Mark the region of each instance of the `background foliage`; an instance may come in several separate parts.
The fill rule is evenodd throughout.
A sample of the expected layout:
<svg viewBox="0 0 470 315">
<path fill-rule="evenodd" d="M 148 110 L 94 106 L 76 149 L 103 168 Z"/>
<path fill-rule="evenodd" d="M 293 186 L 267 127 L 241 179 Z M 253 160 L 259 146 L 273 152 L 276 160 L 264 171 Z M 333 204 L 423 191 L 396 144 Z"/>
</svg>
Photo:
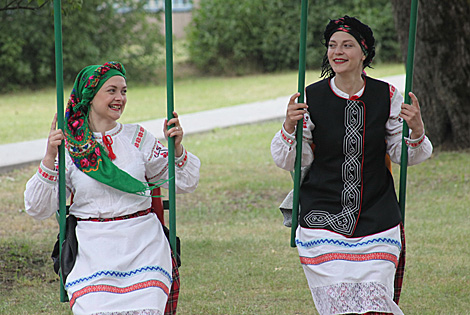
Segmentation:
<svg viewBox="0 0 470 315">
<path fill-rule="evenodd" d="M 192 24 L 188 33 L 189 49 L 192 62 L 200 68 L 216 73 L 220 72 L 228 74 L 241 74 L 251 71 L 273 71 L 298 68 L 298 56 L 300 13 L 300 1 L 292 1 L 274 0 L 270 1 L 256 0 L 201 0 L 199 10 L 194 11 Z M 328 0 L 309 0 L 307 52 L 307 67 L 311 69 L 319 68 L 324 52 L 324 47 L 321 42 L 323 30 L 330 19 L 334 19 L 346 14 L 357 17 L 373 28 L 376 40 L 376 62 L 391 62 L 401 60 L 397 37 L 395 32 L 390 0 L 340 0 L 332 2 Z"/>
<path fill-rule="evenodd" d="M 110 60 L 118 60 L 123 62 L 130 74 L 138 75 L 139 80 L 144 81 L 155 76 L 149 69 L 155 69 L 164 63 L 162 52 L 163 37 L 160 33 L 156 15 L 150 15 L 142 10 L 143 1 L 121 0 L 86 0 L 79 9 L 73 2 L 63 2 L 63 42 L 64 74 L 65 82 L 72 82 L 78 70 L 89 64 L 101 63 Z M 42 8 L 35 10 L 12 10 L 0 11 L 0 67 L 2 71 L 0 78 L 0 91 L 6 91 L 20 87 L 32 87 L 36 88 L 55 83 L 54 31 L 52 2 Z M 124 7 L 130 9 L 122 12 L 117 9 Z"/>
</svg>

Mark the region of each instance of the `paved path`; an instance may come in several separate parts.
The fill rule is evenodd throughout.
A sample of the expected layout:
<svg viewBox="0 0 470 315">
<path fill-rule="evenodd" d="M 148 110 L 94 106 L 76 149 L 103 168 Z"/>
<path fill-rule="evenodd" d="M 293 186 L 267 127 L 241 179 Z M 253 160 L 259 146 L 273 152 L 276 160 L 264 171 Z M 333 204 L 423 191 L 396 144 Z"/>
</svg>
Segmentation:
<svg viewBox="0 0 470 315">
<path fill-rule="evenodd" d="M 186 134 L 193 134 L 212 130 L 216 128 L 223 128 L 231 126 L 280 119 L 284 117 L 288 100 L 290 96 L 285 96 L 270 100 L 211 110 L 184 115 L 180 115 L 181 122 Z M 46 138 L 37 140 L 0 145 L 0 172 L 4 172 L 27 164 L 40 161 L 44 157 L 47 142 Z M 140 124 L 159 139 L 163 139 L 163 134 L 162 127 L 164 118 L 140 122 Z M 398 75 L 384 78 L 382 80 L 389 82 L 403 92 L 405 84 L 405 75 Z"/>
</svg>

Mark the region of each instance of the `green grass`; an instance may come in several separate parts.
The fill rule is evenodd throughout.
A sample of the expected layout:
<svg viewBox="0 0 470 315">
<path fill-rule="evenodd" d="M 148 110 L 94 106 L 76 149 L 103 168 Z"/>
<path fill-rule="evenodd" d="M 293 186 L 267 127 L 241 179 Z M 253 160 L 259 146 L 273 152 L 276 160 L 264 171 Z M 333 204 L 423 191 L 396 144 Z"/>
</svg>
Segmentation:
<svg viewBox="0 0 470 315">
<path fill-rule="evenodd" d="M 175 110 L 183 114 L 259 101 L 293 94 L 297 89 L 297 72 L 284 72 L 280 73 L 261 75 L 253 75 L 241 77 L 198 77 L 193 75 L 175 80 L 174 92 L 175 98 Z M 56 93 L 54 88 L 37 91 L 25 91 L 12 94 L 0 95 L 0 144 L 47 138 L 53 115 L 56 110 Z M 122 122 L 130 123 L 165 117 L 166 113 L 166 91 L 165 84 L 153 86 L 135 86 L 129 81 L 128 102 Z M 382 64 L 373 69 L 368 70 L 368 74 L 375 77 L 380 77 L 404 73 L 404 67 L 400 64 Z M 318 81 L 319 71 L 308 71 L 306 75 L 306 82 Z M 64 99 L 68 98 L 71 88 L 69 83 L 64 92 Z"/>
<path fill-rule="evenodd" d="M 277 208 L 284 196 L 291 188 L 292 182 L 288 173 L 275 167 L 269 149 L 271 139 L 280 126 L 280 121 L 217 130 L 203 134 L 186 136 L 185 146 L 202 160 L 200 185 L 194 194 L 179 195 L 177 199 L 177 234 L 181 237 L 183 265 L 181 271 L 182 284 L 178 309 L 181 315 L 209 314 L 306 315 L 316 314 L 311 296 L 295 249 L 289 247 L 290 230 L 282 226 L 282 216 Z M 406 315 L 468 314 L 470 307 L 470 273 L 468 259 L 470 255 L 468 217 L 470 205 L 470 152 L 438 152 L 427 162 L 409 168 L 406 218 L 407 266 L 400 305 Z M 53 273 L 49 256 L 59 228 L 53 218 L 38 223 L 21 211 L 25 181 L 36 171 L 36 165 L 0 176 L 0 314 L 67 314 L 67 305 L 59 302 L 57 277 Z M 397 180 L 399 168 L 395 167 L 394 176 Z"/>
</svg>

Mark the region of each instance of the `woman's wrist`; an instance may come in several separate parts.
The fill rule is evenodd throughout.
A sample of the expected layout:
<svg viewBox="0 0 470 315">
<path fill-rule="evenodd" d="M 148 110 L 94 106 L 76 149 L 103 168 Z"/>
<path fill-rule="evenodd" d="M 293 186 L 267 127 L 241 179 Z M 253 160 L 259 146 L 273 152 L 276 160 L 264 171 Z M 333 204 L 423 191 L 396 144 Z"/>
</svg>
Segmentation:
<svg viewBox="0 0 470 315">
<path fill-rule="evenodd" d="M 175 158 L 180 158 L 184 153 L 184 149 L 182 144 L 180 144 L 175 150 Z"/>
<path fill-rule="evenodd" d="M 51 170 L 54 170 L 55 168 L 55 158 L 51 159 L 51 158 L 46 156 L 46 158 L 45 156 L 41 162 L 43 166 L 44 165 L 47 168 Z"/>
<path fill-rule="evenodd" d="M 295 131 L 295 126 L 296 125 L 292 126 L 285 121 L 283 125 L 285 131 L 289 134 L 293 134 Z"/>
</svg>

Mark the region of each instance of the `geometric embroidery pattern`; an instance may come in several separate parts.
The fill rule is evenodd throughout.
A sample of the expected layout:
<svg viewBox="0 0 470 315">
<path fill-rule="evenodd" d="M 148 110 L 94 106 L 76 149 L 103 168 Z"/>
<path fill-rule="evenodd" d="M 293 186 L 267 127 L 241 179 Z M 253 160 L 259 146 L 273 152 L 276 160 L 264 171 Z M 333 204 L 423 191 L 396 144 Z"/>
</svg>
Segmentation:
<svg viewBox="0 0 470 315">
<path fill-rule="evenodd" d="M 128 293 L 139 290 L 152 287 L 159 288 L 167 295 L 169 294 L 169 289 L 165 284 L 160 281 L 156 280 L 150 280 L 125 287 L 119 287 L 108 285 L 95 285 L 87 286 L 73 293 L 72 297 L 70 300 L 70 307 L 72 308 L 75 303 L 77 299 L 87 294 L 98 292 L 105 292 L 117 294 L 123 294 Z"/>
<path fill-rule="evenodd" d="M 42 164 L 43 163 L 41 163 L 37 171 L 38 174 L 41 179 L 48 183 L 53 183 L 57 182 L 58 177 L 57 174 L 52 174 L 43 169 Z"/>
<path fill-rule="evenodd" d="M 165 276 L 171 283 L 172 281 L 172 277 L 166 270 L 159 266 L 148 266 L 142 267 L 137 269 L 125 272 L 108 270 L 103 271 L 99 271 L 87 277 L 80 278 L 72 282 L 67 282 L 65 286 L 66 289 L 70 288 L 80 283 L 86 282 L 96 278 L 106 276 L 104 277 L 123 278 L 127 278 L 141 273 L 148 272 L 158 272 Z"/>
<path fill-rule="evenodd" d="M 139 127 L 136 131 L 133 138 L 133 141 L 132 141 L 135 147 L 139 149 L 141 148 L 141 144 L 144 140 L 146 136 L 146 130 L 141 126 L 137 126 Z"/>
<path fill-rule="evenodd" d="M 398 240 L 391 238 L 377 238 L 365 241 L 365 242 L 354 243 L 354 242 L 343 241 L 335 239 L 329 239 L 321 238 L 323 239 L 318 239 L 307 242 L 303 242 L 297 239 L 296 240 L 296 245 L 300 247 L 306 248 L 310 248 L 323 245 L 330 245 L 348 248 L 355 248 L 367 246 L 377 244 L 385 244 L 395 246 L 401 251 L 401 244 Z"/>
<path fill-rule="evenodd" d="M 376 252 L 374 253 L 360 254 L 338 253 L 330 253 L 324 254 L 314 257 L 300 257 L 301 264 L 310 265 L 318 265 L 326 262 L 330 262 L 336 260 L 341 260 L 355 262 L 362 262 L 374 260 L 383 260 L 391 262 L 395 265 L 395 269 L 398 264 L 398 257 L 392 254 L 384 252 Z"/>
<path fill-rule="evenodd" d="M 346 130 L 343 140 L 343 147 L 344 161 L 342 165 L 342 173 L 343 189 L 341 193 L 341 201 L 342 211 L 337 214 L 331 214 L 326 211 L 318 210 L 312 210 L 305 216 L 304 220 L 309 227 L 320 228 L 330 226 L 333 231 L 346 235 L 352 235 L 354 231 L 361 206 L 362 188 L 363 137 L 364 127 L 365 108 L 359 104 L 363 102 L 353 99 L 349 99 L 345 108 L 344 122 Z"/>
</svg>

